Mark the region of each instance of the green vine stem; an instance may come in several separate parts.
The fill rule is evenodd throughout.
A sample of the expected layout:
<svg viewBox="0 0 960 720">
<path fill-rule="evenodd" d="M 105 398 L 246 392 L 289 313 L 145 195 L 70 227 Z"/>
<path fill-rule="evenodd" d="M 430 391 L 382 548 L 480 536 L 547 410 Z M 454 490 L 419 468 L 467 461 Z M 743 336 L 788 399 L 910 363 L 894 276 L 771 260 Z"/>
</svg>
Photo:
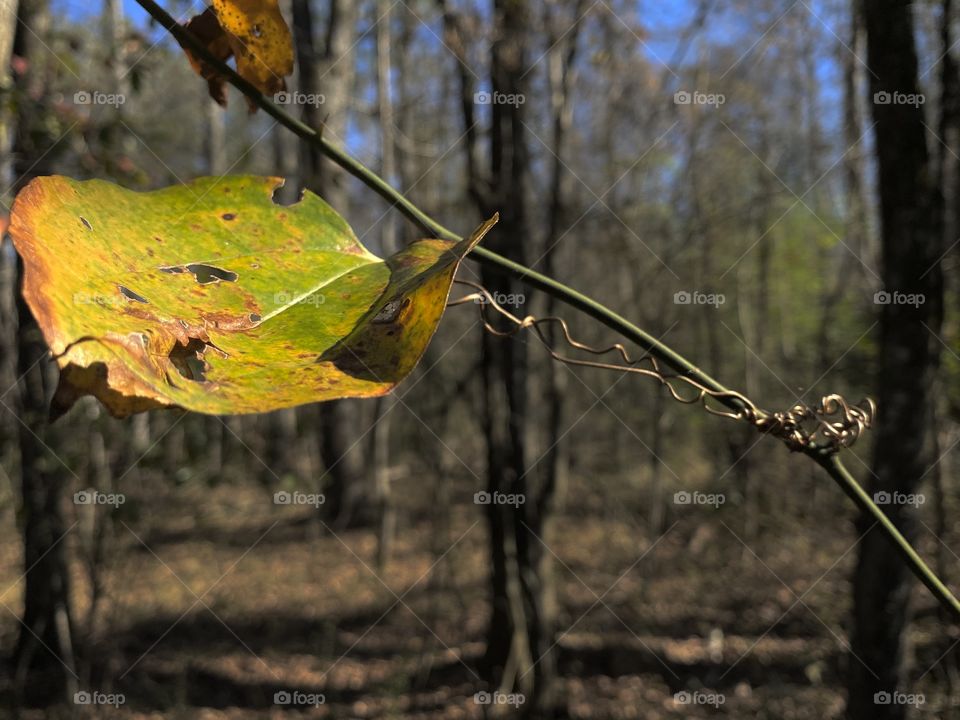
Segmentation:
<svg viewBox="0 0 960 720">
<path fill-rule="evenodd" d="M 462 237 L 429 216 L 386 181 L 341 148 L 329 142 L 321 133 L 293 117 L 272 102 L 228 65 L 214 57 L 207 48 L 153 0 L 136 0 L 139 5 L 177 40 L 212 67 L 257 106 L 299 137 L 317 147 L 325 156 L 362 182 L 432 237 L 457 241 Z M 693 380 L 716 393 L 716 400 L 735 412 L 745 409 L 736 392 L 730 390 L 671 348 L 604 305 L 552 278 L 544 275 L 482 247 L 476 247 L 469 256 L 487 265 L 495 266 L 534 289 L 540 290 L 593 318 L 633 342 L 676 372 Z M 811 445 L 798 450 L 819 464 L 852 500 L 865 515 L 874 519 L 915 575 L 953 617 L 960 622 L 960 601 L 929 567 L 895 525 L 883 512 L 845 466 L 835 450 Z"/>
</svg>

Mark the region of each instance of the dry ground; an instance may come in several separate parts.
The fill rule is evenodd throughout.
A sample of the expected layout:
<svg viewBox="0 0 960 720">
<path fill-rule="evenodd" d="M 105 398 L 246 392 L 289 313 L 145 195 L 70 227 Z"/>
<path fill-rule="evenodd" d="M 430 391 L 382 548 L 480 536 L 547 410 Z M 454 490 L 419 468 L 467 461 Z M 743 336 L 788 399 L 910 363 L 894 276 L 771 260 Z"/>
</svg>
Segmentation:
<svg viewBox="0 0 960 720">
<path fill-rule="evenodd" d="M 450 512 L 411 509 L 386 568 L 375 569 L 376 533 L 366 528 L 332 532 L 308 509 L 274 506 L 266 487 L 140 488 L 116 516 L 105 573 L 105 591 L 90 628 L 89 576 L 82 562 L 74 565 L 78 622 L 92 634 L 88 688 L 126 696 L 119 710 L 82 708 L 81 716 L 157 719 L 338 718 L 481 718 L 485 712 L 473 697 L 483 687 L 475 674 L 487 616 L 484 524 L 477 508 L 463 501 Z M 607 514 L 583 502 L 560 517 L 550 548 L 556 554 L 560 604 L 559 660 L 570 718 L 841 718 L 843 709 L 842 674 L 847 661 L 848 578 L 856 553 L 852 522 L 809 519 L 787 528 L 763 529 L 762 537 L 744 540 L 739 510 L 677 509 L 662 537 L 650 536 L 628 513 Z M 918 690 L 927 693 L 923 716 L 943 717 L 952 656 L 937 662 L 952 641 L 920 592 L 916 631 Z M 20 556 L 12 512 L 5 513 L 0 559 L 2 600 L 14 614 L 20 612 Z M 316 707 L 294 709 L 272 705 L 275 692 L 323 693 L 326 702 Z M 675 692 L 722 693 L 722 705 L 678 704 Z M 2 613 L 0 627 L 5 649 L 13 644 L 17 627 L 13 613 Z M 83 552 L 83 519 L 67 538 L 75 555 Z M 25 718 L 69 717 L 67 711 L 32 711 Z M 417 506 L 415 487 L 401 496 Z"/>
</svg>

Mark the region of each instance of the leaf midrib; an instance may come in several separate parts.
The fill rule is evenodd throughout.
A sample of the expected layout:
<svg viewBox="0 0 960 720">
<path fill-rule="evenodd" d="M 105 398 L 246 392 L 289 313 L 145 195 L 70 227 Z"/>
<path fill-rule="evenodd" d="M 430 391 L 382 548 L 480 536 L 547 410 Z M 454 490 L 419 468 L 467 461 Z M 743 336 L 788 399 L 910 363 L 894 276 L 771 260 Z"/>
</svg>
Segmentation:
<svg viewBox="0 0 960 720">
<path fill-rule="evenodd" d="M 298 304 L 304 299 L 318 292 L 324 288 L 361 267 L 378 263 L 384 261 L 377 259 L 359 263 L 325 280 L 296 297 L 289 302 L 262 316 L 260 322 L 263 323 L 290 308 Z"/>
</svg>

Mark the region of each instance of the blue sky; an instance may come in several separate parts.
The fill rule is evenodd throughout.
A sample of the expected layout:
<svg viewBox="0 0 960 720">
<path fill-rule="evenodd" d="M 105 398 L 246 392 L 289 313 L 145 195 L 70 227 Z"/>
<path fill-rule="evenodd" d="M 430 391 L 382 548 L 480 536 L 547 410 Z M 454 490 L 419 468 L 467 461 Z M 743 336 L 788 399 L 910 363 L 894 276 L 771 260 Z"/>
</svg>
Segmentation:
<svg viewBox="0 0 960 720">
<path fill-rule="evenodd" d="M 665 59 L 669 58 L 676 46 L 676 30 L 689 22 L 693 15 L 696 3 L 691 0 L 677 0 L 668 3 L 651 1 L 637 3 L 637 12 L 641 14 L 646 25 L 650 30 L 650 39 L 646 42 L 652 54 L 656 54 Z M 64 13 L 72 19 L 79 21 L 88 20 L 95 21 L 101 12 L 102 4 L 98 2 L 86 2 L 82 0 L 54 0 L 55 11 Z M 165 1 L 159 0 L 161 5 L 176 17 L 183 17 L 202 8 L 205 3 L 186 0 Z M 134 0 L 123 0 L 125 10 L 129 19 L 140 28 L 146 27 L 149 16 Z M 158 40 L 162 30 L 155 28 L 154 35 Z M 192 7 L 195 11 L 189 12 Z"/>
<path fill-rule="evenodd" d="M 637 0 L 634 18 L 624 18 L 635 23 L 639 18 L 646 32 L 642 43 L 638 44 L 640 52 L 647 54 L 651 62 L 668 62 L 677 50 L 680 32 L 691 22 L 699 4 L 699 0 L 674 0 L 670 2 L 655 0 Z M 724 43 L 725 39 L 740 36 L 747 23 L 755 23 L 758 19 L 752 15 L 715 11 L 701 34 L 712 42 Z M 57 12 L 63 12 L 73 19 L 95 21 L 101 11 L 101 2 L 86 2 L 82 0 L 54 0 L 54 7 Z M 197 13 L 206 3 L 188 0 L 160 0 L 161 4 L 175 17 L 182 18 Z M 125 10 L 130 21 L 140 28 L 148 27 L 149 15 L 133 0 L 123 0 Z M 822 18 L 826 16 L 826 11 L 820 7 L 821 3 L 811 0 L 809 7 Z M 806 4 L 788 4 L 783 9 L 791 8 L 786 14 L 806 11 Z M 150 37 L 160 41 L 165 33 L 160 27 L 154 27 Z M 770 22 L 776 21 L 781 15 L 775 10 Z M 824 59 L 824 70 L 832 61 Z M 316 0 L 318 8 L 322 6 L 321 0 Z M 721 8 L 725 3 L 717 3 Z"/>
<path fill-rule="evenodd" d="M 673 60 L 681 39 L 681 33 L 693 19 L 700 0 L 677 0 L 670 2 L 655 0 L 638 0 L 632 17 L 624 17 L 625 21 L 644 28 L 642 38 L 636 43 L 636 51 L 645 54 L 653 67 L 658 67 Z M 813 12 L 825 23 L 839 23 L 828 13 L 826 1 L 792 4 L 785 0 L 784 8 L 769 10 L 769 15 L 714 11 L 699 37 L 713 46 L 721 46 L 739 42 L 744 44 L 744 53 L 751 48 L 745 41 L 761 28 L 791 20 L 791 14 Z M 835 58 L 832 49 L 817 62 L 815 69 L 824 116 L 820 121 L 828 129 L 837 126 L 842 95 Z M 53 0 L 56 12 L 65 14 L 75 21 L 95 23 L 101 12 L 102 3 L 79 0 Z M 188 0 L 160 0 L 161 4 L 176 17 L 183 18 L 198 12 L 205 4 Z M 148 14 L 133 0 L 123 0 L 128 18 L 135 26 L 144 30 L 150 27 Z M 163 28 L 155 25 L 148 31 L 152 42 L 173 43 Z M 833 32 L 843 33 L 843 29 L 828 27 L 809 20 L 833 44 Z M 696 60 L 698 48 L 694 41 L 687 50 L 685 61 Z M 423 29 L 424 42 L 436 42 L 430 31 Z M 763 52 L 765 45 L 761 44 L 751 50 L 754 55 Z M 322 8 L 325 0 L 315 0 L 317 8 Z M 717 2 L 718 8 L 728 7 L 727 3 Z M 748 55 L 744 62 L 749 63 L 752 56 Z M 488 0 L 480 0 L 485 8 Z M 434 32 L 441 33 L 438 26 Z"/>
</svg>

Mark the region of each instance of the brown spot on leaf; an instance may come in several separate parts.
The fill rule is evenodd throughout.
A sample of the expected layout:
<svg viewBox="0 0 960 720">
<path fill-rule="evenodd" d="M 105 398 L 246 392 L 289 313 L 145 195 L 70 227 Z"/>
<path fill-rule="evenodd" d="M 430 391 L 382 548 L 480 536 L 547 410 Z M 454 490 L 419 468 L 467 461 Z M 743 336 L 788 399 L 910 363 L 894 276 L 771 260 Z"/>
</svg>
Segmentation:
<svg viewBox="0 0 960 720">
<path fill-rule="evenodd" d="M 228 311 L 217 311 L 219 312 L 203 313 L 202 317 L 205 327 L 214 328 L 221 331 L 242 331 L 253 327 L 255 321 L 252 320 L 250 315 L 237 315 Z"/>
</svg>

